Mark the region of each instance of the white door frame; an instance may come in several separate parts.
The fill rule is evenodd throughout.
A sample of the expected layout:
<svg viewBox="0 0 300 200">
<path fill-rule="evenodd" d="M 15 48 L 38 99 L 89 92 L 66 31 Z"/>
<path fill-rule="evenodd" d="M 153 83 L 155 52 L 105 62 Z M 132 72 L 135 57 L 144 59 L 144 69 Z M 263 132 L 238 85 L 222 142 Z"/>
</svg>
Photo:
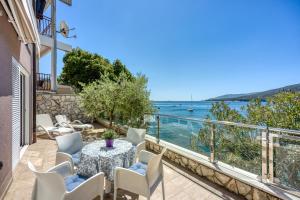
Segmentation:
<svg viewBox="0 0 300 200">
<path fill-rule="evenodd" d="M 25 91 L 24 90 L 25 98 L 25 115 L 24 113 L 25 121 L 24 119 L 25 125 L 25 129 L 24 127 L 25 133 L 25 144 L 29 144 L 30 134 L 30 126 L 29 128 L 30 120 L 29 104 L 30 96 L 30 77 L 29 73 L 23 66 L 19 64 L 19 68 L 21 73 L 24 75 L 25 79 L 25 87 L 24 85 Z"/>
<path fill-rule="evenodd" d="M 19 98 L 20 100 L 20 88 L 20 81 L 21 73 L 24 77 L 24 96 L 23 98 L 25 102 L 24 107 L 24 122 L 23 120 L 24 133 L 21 132 L 21 130 L 16 132 L 14 130 L 12 133 L 12 163 L 13 169 L 15 168 L 20 159 L 22 155 L 21 150 L 23 149 L 20 145 L 20 133 L 24 134 L 25 144 L 29 144 L 30 132 L 30 126 L 29 128 L 30 122 L 29 102 L 30 98 L 30 74 L 16 59 L 12 57 L 12 77 L 13 94 L 17 89 Z M 13 119 L 13 127 L 17 128 L 18 131 L 18 129 L 22 129 L 20 121 L 15 121 L 14 114 L 17 119 L 21 119 L 22 116 L 17 116 L 21 113 L 12 113 Z M 12 112 L 19 112 L 19 109 L 21 109 L 21 106 L 17 104 L 16 98 L 14 101 L 14 96 L 12 100 L 14 102 L 14 106 L 17 106 L 18 110 L 13 110 L 13 108 L 12 107 Z M 14 81 L 18 81 L 18 85 L 16 82 Z M 14 87 L 18 87 L 16 88 L 14 90 Z"/>
</svg>

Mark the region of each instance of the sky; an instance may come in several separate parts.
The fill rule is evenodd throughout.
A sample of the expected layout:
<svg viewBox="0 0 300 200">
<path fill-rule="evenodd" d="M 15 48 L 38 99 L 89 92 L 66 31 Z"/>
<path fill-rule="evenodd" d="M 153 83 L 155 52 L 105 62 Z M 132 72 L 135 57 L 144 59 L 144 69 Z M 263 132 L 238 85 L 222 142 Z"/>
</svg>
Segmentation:
<svg viewBox="0 0 300 200">
<path fill-rule="evenodd" d="M 300 83 L 300 0 L 172 0 L 74 0 L 71 7 L 58 2 L 57 15 L 57 21 L 65 20 L 71 28 L 75 26 L 76 30 L 69 34 L 77 34 L 77 39 L 65 39 L 59 36 L 59 40 L 88 51 L 102 55 L 112 61 L 119 58 L 133 74 L 144 73 L 149 79 L 148 87 L 151 92 L 151 100 L 190 100 L 191 94 L 194 100 L 202 100 L 212 97 L 228 94 L 256 92 L 280 87 L 292 84 Z M 50 73 L 50 54 L 40 59 L 40 72 Z M 64 52 L 58 52 L 58 74 L 61 73 L 63 65 L 62 59 Z"/>
</svg>

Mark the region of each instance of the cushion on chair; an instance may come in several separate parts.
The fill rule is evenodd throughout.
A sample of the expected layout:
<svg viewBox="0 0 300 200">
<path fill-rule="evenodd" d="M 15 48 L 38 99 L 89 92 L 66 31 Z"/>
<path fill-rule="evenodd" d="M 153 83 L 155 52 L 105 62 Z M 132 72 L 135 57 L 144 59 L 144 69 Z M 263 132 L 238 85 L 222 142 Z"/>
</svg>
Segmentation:
<svg viewBox="0 0 300 200">
<path fill-rule="evenodd" d="M 71 155 L 72 157 L 73 163 L 76 165 L 78 165 L 80 161 L 81 151 L 78 151 L 78 152 Z"/>
<path fill-rule="evenodd" d="M 69 176 L 64 179 L 65 184 L 67 191 L 71 191 L 79 185 L 85 181 L 86 181 L 86 178 L 81 177 L 77 175 L 71 175 L 73 176 Z"/>
<path fill-rule="evenodd" d="M 141 142 L 144 141 L 146 132 L 146 129 L 129 128 L 127 132 L 127 141 L 130 141 L 132 144 L 137 145 Z"/>
<path fill-rule="evenodd" d="M 147 165 L 143 163 L 139 162 L 137 163 L 136 163 L 130 167 L 129 168 L 129 169 L 138 173 L 142 175 L 146 175 L 147 167 Z"/>
<path fill-rule="evenodd" d="M 67 153 L 72 155 L 82 150 L 83 144 L 80 132 L 74 132 L 74 133 L 61 136 L 55 138 L 58 146 L 58 151 L 61 152 Z"/>
<path fill-rule="evenodd" d="M 82 129 L 80 130 L 85 129 L 91 129 L 94 127 L 90 124 L 70 124 L 74 127 L 72 128 L 78 129 Z"/>
</svg>

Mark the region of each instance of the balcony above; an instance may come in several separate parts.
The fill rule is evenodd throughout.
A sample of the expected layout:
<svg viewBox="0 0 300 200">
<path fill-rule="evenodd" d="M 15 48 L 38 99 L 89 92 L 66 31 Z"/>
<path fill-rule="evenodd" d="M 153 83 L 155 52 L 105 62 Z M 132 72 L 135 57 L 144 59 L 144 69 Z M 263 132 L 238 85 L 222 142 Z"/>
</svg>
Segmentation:
<svg viewBox="0 0 300 200">
<path fill-rule="evenodd" d="M 39 18 L 38 17 L 37 22 L 38 30 L 40 35 L 43 35 L 48 37 L 52 37 L 52 22 L 51 18 L 50 18 L 46 16 L 43 16 Z"/>
</svg>

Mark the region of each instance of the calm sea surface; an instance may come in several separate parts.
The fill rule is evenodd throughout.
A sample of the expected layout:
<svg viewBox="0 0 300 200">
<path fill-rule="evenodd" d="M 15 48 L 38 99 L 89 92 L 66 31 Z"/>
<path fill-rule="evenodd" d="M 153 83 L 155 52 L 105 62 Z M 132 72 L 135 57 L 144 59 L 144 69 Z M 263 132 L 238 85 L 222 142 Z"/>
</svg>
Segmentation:
<svg viewBox="0 0 300 200">
<path fill-rule="evenodd" d="M 154 106 L 158 109 L 158 113 L 163 114 L 174 115 L 183 117 L 198 118 L 204 118 L 208 115 L 210 115 L 209 110 L 211 109 L 212 105 L 213 102 L 209 101 L 192 101 L 194 102 L 186 101 L 154 101 Z M 231 102 L 227 102 L 232 109 L 236 109 L 242 113 L 241 107 L 247 105 L 247 102 L 233 101 L 229 101 Z M 193 109 L 193 112 L 188 111 L 189 107 Z"/>
<path fill-rule="evenodd" d="M 160 139 L 161 139 L 188 149 L 191 149 L 191 140 L 192 136 L 196 136 L 199 134 L 199 130 L 203 127 L 203 122 L 193 122 L 189 120 L 175 118 L 167 116 L 169 117 L 160 116 Z M 164 114 L 192 118 L 205 118 L 210 114 L 209 110 L 211 109 L 213 102 L 205 101 L 192 101 L 194 102 L 186 101 L 155 101 L 154 105 L 158 111 L 159 114 Z M 157 124 L 155 118 L 151 118 L 150 121 L 150 125 L 148 128 L 148 133 L 156 138 L 157 134 Z M 227 102 L 232 109 L 235 109 L 244 114 L 241 108 L 247 104 L 247 102 L 236 102 Z M 201 142 L 196 144 L 203 154 L 209 155 L 209 146 L 204 146 Z M 192 108 L 193 112 L 188 111 Z"/>
</svg>

